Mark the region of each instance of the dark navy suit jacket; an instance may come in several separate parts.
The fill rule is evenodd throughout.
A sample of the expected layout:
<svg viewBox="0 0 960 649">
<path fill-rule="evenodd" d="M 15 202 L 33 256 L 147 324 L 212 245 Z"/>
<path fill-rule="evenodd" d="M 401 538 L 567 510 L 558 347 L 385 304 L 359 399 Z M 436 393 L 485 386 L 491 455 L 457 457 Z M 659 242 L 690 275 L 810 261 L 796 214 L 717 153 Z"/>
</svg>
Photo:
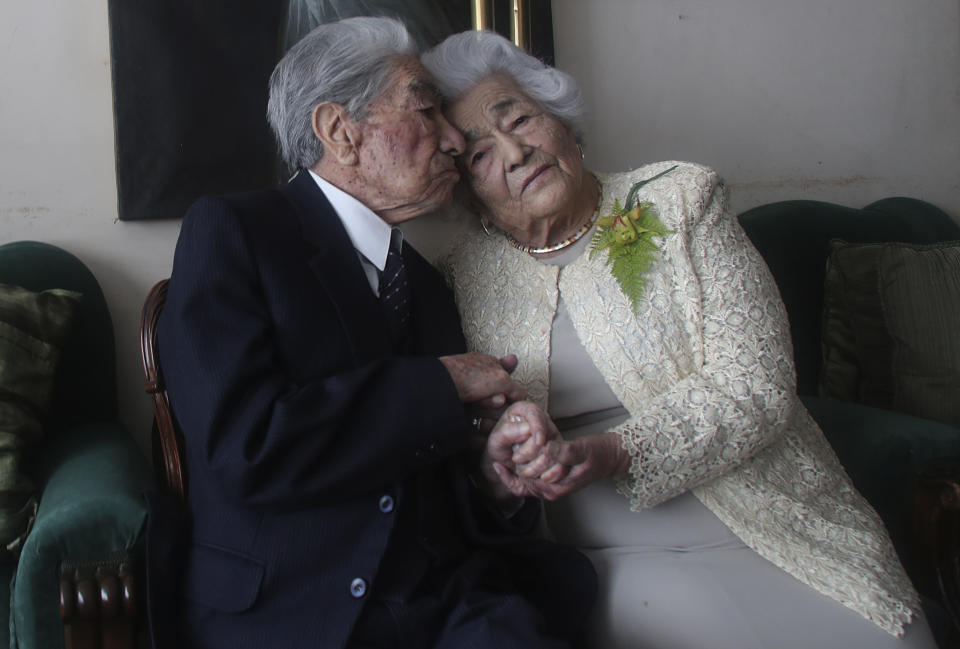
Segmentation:
<svg viewBox="0 0 960 649">
<path fill-rule="evenodd" d="M 538 568 L 526 586 L 547 596 L 548 618 L 559 625 L 581 617 L 592 600 L 595 579 L 588 560 L 572 551 L 520 538 L 534 524 L 530 506 L 510 521 L 497 519 L 473 493 L 461 464 L 470 426 L 452 381 L 437 356 L 465 351 L 459 320 L 451 295 L 437 273 L 408 245 L 405 249 L 414 316 L 413 355 L 399 355 L 391 348 L 385 319 L 342 224 L 308 173 L 302 172 L 284 189 L 201 200 L 194 204 L 183 221 L 159 332 L 162 366 L 171 402 L 186 439 L 190 538 L 181 589 L 188 642 L 207 648 L 279 647 L 342 648 L 375 581 L 389 546 L 398 542 L 393 523 L 416 496 L 410 480 L 426 472 L 442 474 L 454 512 L 424 504 L 435 530 L 420 540 L 442 556 L 448 539 L 465 538 L 470 546 L 500 549 Z"/>
</svg>

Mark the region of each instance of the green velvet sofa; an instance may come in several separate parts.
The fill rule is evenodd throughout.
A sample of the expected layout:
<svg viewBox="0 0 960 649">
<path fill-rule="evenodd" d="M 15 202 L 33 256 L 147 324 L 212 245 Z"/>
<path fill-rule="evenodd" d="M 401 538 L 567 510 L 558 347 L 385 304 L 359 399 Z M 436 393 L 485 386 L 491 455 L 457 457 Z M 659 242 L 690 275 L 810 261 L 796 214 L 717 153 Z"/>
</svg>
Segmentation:
<svg viewBox="0 0 960 649">
<path fill-rule="evenodd" d="M 22 287 L 36 293 L 56 288 L 82 293 L 70 328 L 65 334 L 51 381 L 49 413 L 43 418 L 42 435 L 23 448 L 25 468 L 37 493 L 35 518 L 18 552 L 5 555 L 0 566 L 0 612 L 9 623 L 10 634 L 0 632 L 0 649 L 10 646 L 27 649 L 136 646 L 138 608 L 142 597 L 136 577 L 141 532 L 147 515 L 143 494 L 152 484 L 150 465 L 126 429 L 118 422 L 114 339 L 110 313 L 96 278 L 78 258 L 63 249 L 45 243 L 20 241 L 0 245 L 0 284 Z M 1 397 L 12 399 L 7 391 Z"/>
<path fill-rule="evenodd" d="M 883 518 L 904 565 L 924 599 L 927 615 L 942 647 L 957 646 L 960 615 L 960 429 L 954 420 L 935 421 L 913 407 L 906 412 L 890 387 L 885 392 L 870 388 L 902 360 L 889 350 L 866 347 L 869 330 L 880 329 L 886 315 L 871 312 L 854 314 L 861 318 L 848 327 L 846 349 L 836 341 L 838 331 L 831 311 L 839 307 L 861 308 L 863 298 L 838 290 L 835 279 L 849 248 L 856 253 L 871 252 L 868 242 L 883 250 L 939 252 L 937 242 L 946 242 L 957 270 L 960 225 L 937 207 L 914 198 L 888 198 L 859 209 L 823 202 L 803 200 L 775 202 L 740 213 L 739 220 L 772 271 L 787 309 L 794 345 L 799 395 L 833 446 L 853 482 Z M 883 308 L 881 292 L 886 286 L 875 273 L 862 283 L 874 309 Z M 841 351 L 852 366 L 836 372 L 836 357 Z M 948 297 L 942 295 L 919 296 L 938 306 Z M 954 273 L 952 298 L 956 304 L 960 273 Z M 901 342 L 888 332 L 879 332 L 890 346 Z M 947 308 L 946 318 L 960 317 L 960 307 Z M 852 385 L 841 389 L 835 385 L 842 378 Z M 956 364 L 951 369 L 954 382 L 960 372 Z M 941 356 L 940 349 L 919 350 Z M 919 347 L 936 345 L 932 337 Z M 960 402 L 960 393 L 953 392 L 953 399 Z"/>
</svg>

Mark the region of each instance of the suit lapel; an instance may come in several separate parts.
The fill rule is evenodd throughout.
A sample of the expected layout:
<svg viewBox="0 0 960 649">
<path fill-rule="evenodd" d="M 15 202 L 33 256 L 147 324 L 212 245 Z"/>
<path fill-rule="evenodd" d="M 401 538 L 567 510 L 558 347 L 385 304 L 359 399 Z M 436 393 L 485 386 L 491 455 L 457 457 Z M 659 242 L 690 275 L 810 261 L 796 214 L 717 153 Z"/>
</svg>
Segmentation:
<svg viewBox="0 0 960 649">
<path fill-rule="evenodd" d="M 308 172 L 302 170 L 282 191 L 294 207 L 301 224 L 304 239 L 309 249 L 307 263 L 333 302 L 344 330 L 348 332 L 357 362 L 362 363 L 391 354 L 389 337 L 384 335 L 387 326 L 378 300 L 371 290 L 354 247 L 334 210 Z"/>
<path fill-rule="evenodd" d="M 463 352 L 465 347 L 458 315 L 452 297 L 433 267 L 411 246 L 405 243 L 403 255 L 411 288 L 413 339 L 414 348 L 418 353 L 437 356 Z"/>
</svg>

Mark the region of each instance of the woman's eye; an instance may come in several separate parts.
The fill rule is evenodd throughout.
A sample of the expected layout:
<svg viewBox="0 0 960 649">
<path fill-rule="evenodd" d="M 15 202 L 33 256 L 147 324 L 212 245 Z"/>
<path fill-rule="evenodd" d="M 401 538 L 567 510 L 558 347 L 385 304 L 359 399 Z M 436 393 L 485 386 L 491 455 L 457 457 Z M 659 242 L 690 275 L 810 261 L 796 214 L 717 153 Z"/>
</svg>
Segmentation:
<svg viewBox="0 0 960 649">
<path fill-rule="evenodd" d="M 473 166 L 477 164 L 485 155 L 486 152 L 480 151 L 473 154 L 470 159 L 470 165 Z"/>
<path fill-rule="evenodd" d="M 514 124 L 513 122 L 514 127 L 516 127 L 526 123 L 529 118 L 528 116 L 524 115 L 523 115 L 514 120 Z"/>
</svg>

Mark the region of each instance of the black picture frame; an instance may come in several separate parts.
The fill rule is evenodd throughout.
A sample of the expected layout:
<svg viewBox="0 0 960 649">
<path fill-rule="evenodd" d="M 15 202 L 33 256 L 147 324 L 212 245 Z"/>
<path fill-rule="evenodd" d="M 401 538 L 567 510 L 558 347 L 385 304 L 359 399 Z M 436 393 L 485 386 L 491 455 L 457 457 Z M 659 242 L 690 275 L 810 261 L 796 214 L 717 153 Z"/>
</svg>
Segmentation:
<svg viewBox="0 0 960 649">
<path fill-rule="evenodd" d="M 252 0 L 108 0 L 109 15 L 119 219 L 126 220 L 180 218 L 192 202 L 202 195 L 230 193 L 277 185 L 286 179 L 265 115 L 268 77 L 284 50 L 286 2 Z M 552 19 L 549 0 L 528 0 L 530 51 L 552 64 L 553 60 Z M 470 10 L 468 0 L 436 0 L 453 32 L 470 28 Z M 509 37 L 509 0 L 494 0 L 493 11 L 497 31 Z"/>
</svg>

